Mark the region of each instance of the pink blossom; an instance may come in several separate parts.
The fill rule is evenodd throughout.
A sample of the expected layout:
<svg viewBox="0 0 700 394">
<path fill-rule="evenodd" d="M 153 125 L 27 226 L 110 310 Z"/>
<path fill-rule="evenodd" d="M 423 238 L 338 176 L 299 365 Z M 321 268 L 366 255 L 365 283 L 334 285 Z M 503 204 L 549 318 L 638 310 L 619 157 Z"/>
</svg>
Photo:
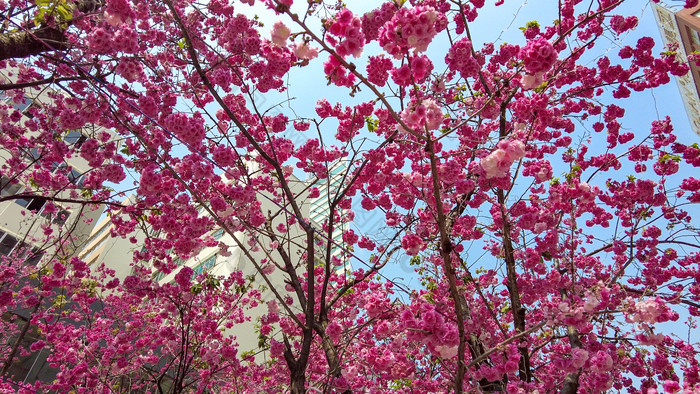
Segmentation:
<svg viewBox="0 0 700 394">
<path fill-rule="evenodd" d="M 318 48 L 313 47 L 309 46 L 307 42 L 302 42 L 294 45 L 294 52 L 296 57 L 300 59 L 308 60 L 312 60 L 318 56 Z"/>
<path fill-rule="evenodd" d="M 379 34 L 379 43 L 388 53 L 396 58 L 400 57 L 402 49 L 412 49 L 416 52 L 424 52 L 436 34 L 444 29 L 445 25 L 445 17 L 441 13 L 437 13 L 432 7 L 419 6 L 410 8 L 400 8 L 393 18 L 380 29 Z"/>
<path fill-rule="evenodd" d="M 12 292 L 13 291 L 7 290 L 0 292 L 0 307 L 3 307 L 7 305 L 11 302 L 13 297 Z"/>
<path fill-rule="evenodd" d="M 382 56 L 370 56 L 368 65 L 367 66 L 367 77 L 369 81 L 379 86 L 383 86 L 385 85 L 389 75 L 389 71 L 393 65 L 391 60 Z"/>
<path fill-rule="evenodd" d="M 336 16 L 335 20 L 332 21 L 328 29 L 329 33 L 339 38 L 339 40 L 335 45 L 336 52 L 339 56 L 344 57 L 351 55 L 357 58 L 362 54 L 365 39 L 361 29 L 362 22 L 359 17 L 355 15 L 347 8 L 343 8 Z"/>
<path fill-rule="evenodd" d="M 660 316 L 666 312 L 668 308 L 663 300 L 658 297 L 653 298 L 647 298 L 641 302 L 637 302 L 634 307 L 635 312 L 632 317 L 632 321 L 644 323 L 655 323 L 659 320 Z"/>
<path fill-rule="evenodd" d="M 280 308 L 276 301 L 275 300 L 267 301 L 268 313 L 272 314 L 276 314 L 280 312 Z"/>
<path fill-rule="evenodd" d="M 662 385 L 663 388 L 666 393 L 675 393 L 680 391 L 681 390 L 681 386 L 679 385 L 678 381 L 672 380 L 665 380 Z"/>
<path fill-rule="evenodd" d="M 273 26 L 273 28 L 271 31 L 271 39 L 274 44 L 280 47 L 286 46 L 287 40 L 291 33 L 290 29 L 280 21 L 276 21 Z"/>
<path fill-rule="evenodd" d="M 506 152 L 501 149 L 496 149 L 496 150 L 484 158 L 480 162 L 481 166 L 484 171 L 487 178 L 492 178 L 501 176 L 505 173 L 512 163 L 508 163 L 506 156 Z"/>
<path fill-rule="evenodd" d="M 571 364 L 574 369 L 578 369 L 582 368 L 585 364 L 589 357 L 589 353 L 585 350 L 580 348 L 573 348 L 571 351 Z"/>
<path fill-rule="evenodd" d="M 332 321 L 334 322 L 329 323 L 327 327 L 326 328 L 326 333 L 333 341 L 337 341 L 340 337 L 343 331 L 343 329 L 340 324 L 336 323 L 338 322 Z"/>
<path fill-rule="evenodd" d="M 514 161 L 518 160 L 524 157 L 525 153 L 525 146 L 520 140 L 503 140 L 497 145 L 497 149 L 481 160 L 480 164 L 485 173 L 486 179 L 503 176 L 507 173 Z"/>
<path fill-rule="evenodd" d="M 463 78 L 477 77 L 480 66 L 477 60 L 472 53 L 472 43 L 466 37 L 457 41 L 450 49 L 445 58 L 445 61 L 451 70 L 459 72 Z"/>
<path fill-rule="evenodd" d="M 610 355 L 603 351 L 597 351 L 591 358 L 590 356 L 589 366 L 592 371 L 600 373 L 604 373 L 610 371 L 613 367 L 614 363 Z"/>
<path fill-rule="evenodd" d="M 544 80 L 542 71 L 534 74 L 526 74 L 522 76 L 521 83 L 524 90 L 531 90 L 540 86 Z"/>
<path fill-rule="evenodd" d="M 359 239 L 359 237 L 352 229 L 348 229 L 343 233 L 342 237 L 344 242 L 348 245 L 352 245 L 356 244 Z"/>
<path fill-rule="evenodd" d="M 426 130 L 435 130 L 441 125 L 443 120 L 444 120 L 443 115 L 439 107 L 433 100 L 427 99 L 419 103 L 415 102 L 401 112 L 401 118 L 406 124 L 409 127 L 415 131 L 422 134 Z"/>
<path fill-rule="evenodd" d="M 192 283 L 190 283 L 193 273 L 193 269 L 188 266 L 183 266 L 175 276 L 175 280 L 181 288 L 185 289 L 189 289 Z"/>
<path fill-rule="evenodd" d="M 402 246 L 406 251 L 407 255 L 416 255 L 425 248 L 425 244 L 421 238 L 414 234 L 407 234 L 402 238 L 401 242 Z"/>
<path fill-rule="evenodd" d="M 541 36 L 535 39 L 528 41 L 527 45 L 521 49 L 520 56 L 523 60 L 526 70 L 531 74 L 535 74 L 548 71 L 557 60 L 557 53 L 552 44 Z"/>
<path fill-rule="evenodd" d="M 435 348 L 438 354 L 441 358 L 448 359 L 454 358 L 458 353 L 458 346 L 437 345 Z"/>
</svg>

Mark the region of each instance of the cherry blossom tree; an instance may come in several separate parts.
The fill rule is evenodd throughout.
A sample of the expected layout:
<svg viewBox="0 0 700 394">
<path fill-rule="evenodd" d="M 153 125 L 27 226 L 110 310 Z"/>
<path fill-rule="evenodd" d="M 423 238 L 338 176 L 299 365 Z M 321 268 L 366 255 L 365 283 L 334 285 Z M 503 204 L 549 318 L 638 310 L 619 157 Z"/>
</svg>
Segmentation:
<svg viewBox="0 0 700 394">
<path fill-rule="evenodd" d="M 677 328 L 693 331 L 700 304 L 698 229 L 690 218 L 700 198 L 700 182 L 692 173 L 700 164 L 700 147 L 678 143 L 670 118 L 663 114 L 642 129 L 627 131 L 624 107 L 630 98 L 689 72 L 676 46 L 660 47 L 648 36 L 628 44 L 624 39 L 638 24 L 637 15 L 621 15 L 622 0 L 546 2 L 559 16 L 552 24 L 527 23 L 518 42 L 481 44 L 472 24 L 484 15 L 485 0 L 420 0 L 376 2 L 368 11 L 343 2 L 275 0 L 103 0 L 1 0 L 0 68 L 12 76 L 0 85 L 8 101 L 0 109 L 2 151 L 14 158 L 1 168 L 3 178 L 31 186 L 28 196 L 8 195 L 5 200 L 28 197 L 65 198 L 54 191 L 67 187 L 66 175 L 52 171 L 52 164 L 79 157 L 91 165 L 81 185 L 69 187 L 72 203 L 106 205 L 113 222 L 112 235 L 137 240 L 138 231 L 147 234 L 139 250 L 123 261 L 134 268 L 126 279 L 113 278 L 108 268 L 88 267 L 74 255 L 46 255 L 37 267 L 23 263 L 22 257 L 6 258 L 0 271 L 2 312 L 35 306 L 25 325 L 4 318 L 1 332 L 17 333 L 36 326 L 36 340 L 27 348 L 3 348 L 3 388 L 32 391 L 305 392 L 693 392 L 700 390 L 699 345 Z M 240 254 L 251 272 L 235 271 L 223 278 L 176 264 L 207 247 Z M 22 384 L 5 373 L 19 355 L 47 351 L 56 379 Z M 260 354 L 240 352 L 236 332 L 256 322 Z M 316 77 L 319 89 L 305 89 L 301 103 L 287 96 L 290 79 Z M 22 112 L 12 106 L 30 92 L 49 91 L 51 100 Z M 324 197 L 328 213 L 320 224 L 310 220 L 310 199 Z M 413 272 L 420 285 L 406 286 L 388 275 L 396 265 Z M 66 143 L 67 133 L 90 126 L 110 131 L 89 133 L 80 145 Z M 115 183 L 136 193 L 133 204 L 116 203 Z M 382 230 L 367 227 L 366 217 L 381 217 Z M 228 243 L 210 236 L 218 228 L 229 234 Z M 255 9 L 272 14 L 272 23 L 253 16 Z M 25 159 L 32 150 L 44 152 L 40 159 Z M 172 284 L 154 279 L 173 273 Z"/>
</svg>

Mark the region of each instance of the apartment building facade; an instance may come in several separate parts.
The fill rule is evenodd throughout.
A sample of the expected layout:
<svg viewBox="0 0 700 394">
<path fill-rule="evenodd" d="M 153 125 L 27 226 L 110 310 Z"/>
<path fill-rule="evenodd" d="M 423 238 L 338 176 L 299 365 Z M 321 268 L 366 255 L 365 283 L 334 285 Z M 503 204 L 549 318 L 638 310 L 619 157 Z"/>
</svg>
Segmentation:
<svg viewBox="0 0 700 394">
<path fill-rule="evenodd" d="M 3 143 L 0 147 L 0 260 L 5 267 L 13 266 L 18 269 L 36 267 L 36 272 L 42 272 L 50 260 L 64 261 L 76 255 L 89 236 L 103 210 L 103 206 L 81 202 L 80 193 L 84 176 L 91 168 L 84 159 L 76 155 L 66 158 L 59 162 L 48 162 L 41 147 L 25 150 L 10 147 Z M 51 95 L 57 93 L 44 88 L 23 88 L 21 96 L 15 93 L 11 97 L 0 90 L 0 123 L 9 119 L 24 132 L 23 138 L 31 138 L 38 134 L 28 125 L 33 115 L 42 112 L 44 107 L 52 102 Z M 27 355 L 22 353 L 16 354 L 6 373 L 17 381 L 31 382 L 37 379 L 50 379 L 57 371 L 48 367 L 46 360 L 48 352 L 41 351 Z M 29 323 L 32 311 L 27 308 L 9 310 L 2 315 L 2 320 L 28 327 L 24 334 L 0 338 L 0 344 L 5 350 L 16 348 L 16 344 L 21 343 L 24 349 L 37 340 L 40 334 Z M 94 125 L 77 130 L 56 130 L 56 134 L 71 148 L 77 150 L 87 139 L 106 131 Z M 49 167 L 52 176 L 63 175 L 67 182 L 64 186 L 49 190 L 37 187 L 33 181 L 34 172 L 39 173 Z M 5 68 L 0 70 L 0 83 L 11 84 L 17 81 L 17 69 Z M 20 277 L 20 286 L 37 280 L 30 275 Z M 2 291 L 17 291 L 4 281 Z"/>
<path fill-rule="evenodd" d="M 672 7 L 666 4 L 651 2 L 663 41 L 666 45 L 673 44 L 679 44 L 679 50 L 677 54 L 683 62 L 690 64 L 690 71 L 685 75 L 676 78 L 681 95 L 689 121 L 694 132 L 700 136 L 700 66 L 693 62 L 688 62 L 688 55 L 695 53 L 700 53 L 700 5 L 690 8 Z"/>
</svg>

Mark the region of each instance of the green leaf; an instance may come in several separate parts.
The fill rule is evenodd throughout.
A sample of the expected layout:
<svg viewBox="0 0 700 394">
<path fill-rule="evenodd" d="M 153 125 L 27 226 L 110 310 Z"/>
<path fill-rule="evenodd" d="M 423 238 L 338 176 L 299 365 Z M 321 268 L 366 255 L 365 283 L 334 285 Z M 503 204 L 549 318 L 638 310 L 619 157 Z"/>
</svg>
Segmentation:
<svg viewBox="0 0 700 394">
<path fill-rule="evenodd" d="M 198 284 L 200 283 L 193 285 L 190 290 L 190 293 L 196 295 L 200 294 L 202 292 L 203 288 L 202 284 Z"/>
<path fill-rule="evenodd" d="M 71 19 L 73 15 L 72 10 L 66 6 L 65 4 L 57 7 L 56 10 L 61 18 L 65 20 Z"/>
</svg>

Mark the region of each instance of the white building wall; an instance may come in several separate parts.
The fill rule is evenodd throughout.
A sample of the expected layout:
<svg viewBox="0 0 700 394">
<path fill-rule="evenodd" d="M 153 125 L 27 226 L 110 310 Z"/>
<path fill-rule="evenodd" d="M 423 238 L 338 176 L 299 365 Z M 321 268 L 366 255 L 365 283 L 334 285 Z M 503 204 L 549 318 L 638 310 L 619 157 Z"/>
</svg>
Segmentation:
<svg viewBox="0 0 700 394">
<path fill-rule="evenodd" d="M 50 193 L 39 191 L 36 198 L 12 198 L 13 195 L 33 192 L 30 185 L 13 181 L 17 169 L 8 167 L 8 159 L 19 159 L 13 156 L 17 153 L 0 148 L 0 193 L 5 200 L 0 202 L 0 245 L 5 244 L 4 252 L 17 239 L 14 250 L 23 243 L 32 247 L 43 249 L 49 254 L 57 253 L 62 256 L 72 256 L 84 243 L 102 212 L 103 207 L 85 204 L 61 201 L 52 201 L 57 208 L 57 213 L 51 214 L 45 209 L 47 202 L 53 198 L 68 200 L 81 200 L 80 196 L 73 195 L 71 190 L 56 191 Z M 25 102 L 18 102 L 0 92 L 0 103 L 11 105 L 13 109 L 0 112 L 0 117 L 11 116 L 15 110 L 26 111 L 29 106 L 40 106 L 51 101 L 47 90 L 33 90 L 28 87 L 25 91 Z M 70 167 L 75 176 L 73 182 L 79 185 L 81 175 L 90 169 L 87 162 L 79 156 L 65 159 L 64 163 L 55 163 L 57 168 Z M 25 157 L 20 157 L 27 166 L 24 175 L 33 170 L 33 162 L 38 155 L 37 151 L 23 153 Z M 0 79 L 6 83 L 14 80 L 13 69 L 1 69 Z M 47 238 L 43 226 L 50 226 L 53 239 L 68 239 L 61 246 Z M 26 128 L 25 137 L 30 138 L 37 133 Z M 18 123 L 23 126 L 30 118 L 24 115 Z M 84 134 L 95 133 L 96 129 L 86 130 L 79 131 Z"/>
</svg>

